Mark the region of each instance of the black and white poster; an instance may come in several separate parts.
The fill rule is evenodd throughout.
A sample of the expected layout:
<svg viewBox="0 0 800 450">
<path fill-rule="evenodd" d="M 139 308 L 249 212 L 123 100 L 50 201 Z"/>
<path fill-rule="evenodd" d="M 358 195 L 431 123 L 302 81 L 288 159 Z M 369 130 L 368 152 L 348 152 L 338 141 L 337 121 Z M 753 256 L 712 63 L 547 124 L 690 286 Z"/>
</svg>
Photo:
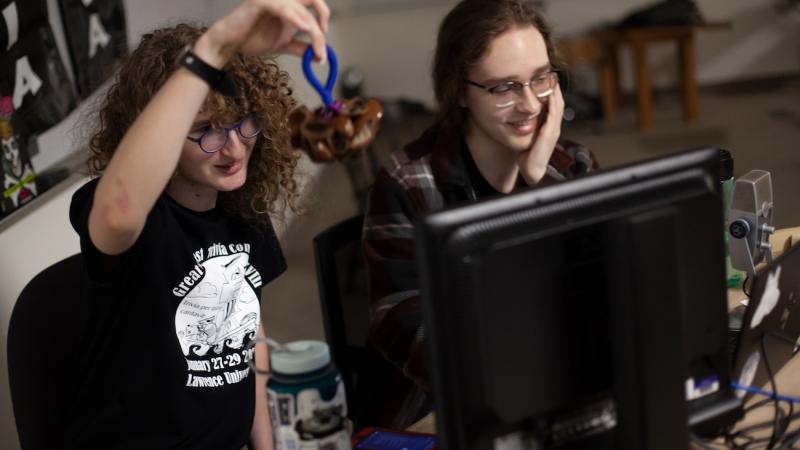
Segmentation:
<svg viewBox="0 0 800 450">
<path fill-rule="evenodd" d="M 7 51 L 18 41 L 20 36 L 40 25 L 48 23 L 48 14 L 46 0 L 0 0 L 0 13 L 3 17 L 0 21 L 0 51 Z"/>
<path fill-rule="evenodd" d="M 2 183 L 2 195 L 0 195 L 0 217 L 4 216 L 33 199 L 37 194 L 36 175 L 32 167 L 27 146 L 30 135 L 22 131 L 19 126 L 15 127 L 13 123 L 14 117 L 14 110 L 11 96 L 0 97 L 0 146 L 2 150 L 0 157 L 0 179 Z"/>
<path fill-rule="evenodd" d="M 76 97 L 56 45 L 47 17 L 46 2 L 34 0 L 16 1 L 0 0 L 0 12 L 2 16 L 2 29 L 0 44 L 6 44 L 0 48 L 0 98 L 10 97 L 14 112 L 14 122 L 33 134 L 42 132 L 61 121 L 76 105 Z"/>
<path fill-rule="evenodd" d="M 127 52 L 126 24 L 124 7 L 122 0 L 59 0 L 64 27 L 79 95 L 83 98 L 87 97 L 105 81 L 114 71 L 118 62 Z"/>
</svg>

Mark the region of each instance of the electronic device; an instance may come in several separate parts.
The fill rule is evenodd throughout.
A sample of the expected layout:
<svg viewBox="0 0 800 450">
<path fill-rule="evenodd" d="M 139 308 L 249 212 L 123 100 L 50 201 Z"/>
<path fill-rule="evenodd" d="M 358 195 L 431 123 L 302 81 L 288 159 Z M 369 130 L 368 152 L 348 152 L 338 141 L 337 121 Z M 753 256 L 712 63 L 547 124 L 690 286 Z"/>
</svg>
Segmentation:
<svg viewBox="0 0 800 450">
<path fill-rule="evenodd" d="M 772 262 L 772 252 L 768 237 L 776 230 L 772 227 L 773 207 L 772 186 L 770 173 L 762 170 L 752 170 L 743 176 L 735 180 L 729 214 L 728 230 L 730 235 L 729 246 L 732 266 L 738 269 L 745 271 L 752 277 L 756 272 L 755 266 L 763 260 L 766 255 L 767 262 Z"/>
<path fill-rule="evenodd" d="M 735 381 L 742 385 L 760 387 L 765 386 L 769 380 L 765 362 L 769 363 L 770 368 L 774 374 L 800 351 L 800 245 L 795 245 L 769 264 L 755 276 L 751 295 L 741 322 L 741 329 L 735 351 L 733 370 Z M 751 396 L 743 390 L 738 390 L 737 394 L 744 398 Z M 764 348 L 760 348 L 763 340 Z"/>
<path fill-rule="evenodd" d="M 730 358 L 727 342 L 727 315 L 723 209 L 718 174 L 718 149 L 701 149 L 598 173 L 570 181 L 494 198 L 424 216 L 416 225 L 416 244 L 431 358 L 439 439 L 443 449 L 476 450 L 511 448 L 506 442 L 516 442 L 518 448 L 674 450 L 687 447 L 689 428 L 704 435 L 713 434 L 741 416 L 741 403 L 730 387 Z"/>
<path fill-rule="evenodd" d="M 429 434 L 369 427 L 362 430 L 353 438 L 353 450 L 438 450 L 436 435 Z"/>
</svg>

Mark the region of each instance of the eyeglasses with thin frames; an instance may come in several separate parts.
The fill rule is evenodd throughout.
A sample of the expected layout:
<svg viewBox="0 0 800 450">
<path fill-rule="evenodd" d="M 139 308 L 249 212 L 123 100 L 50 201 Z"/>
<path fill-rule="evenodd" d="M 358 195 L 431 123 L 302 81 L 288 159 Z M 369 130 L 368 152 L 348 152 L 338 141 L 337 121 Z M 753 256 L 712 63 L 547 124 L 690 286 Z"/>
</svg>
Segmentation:
<svg viewBox="0 0 800 450">
<path fill-rule="evenodd" d="M 543 73 L 539 73 L 527 82 L 511 81 L 506 81 L 488 86 L 470 80 L 466 80 L 469 84 L 484 90 L 490 94 L 495 101 L 496 106 L 502 108 L 510 107 L 518 103 L 524 97 L 523 88 L 529 87 L 534 96 L 541 100 L 546 99 L 554 90 L 558 82 L 558 73 L 553 69 Z"/>
<path fill-rule="evenodd" d="M 262 128 L 259 122 L 251 115 L 247 115 L 238 122 L 228 127 L 219 128 L 207 127 L 199 137 L 187 136 L 187 139 L 197 144 L 203 152 L 210 154 L 217 152 L 227 144 L 229 132 L 235 129 L 241 138 L 246 139 L 251 139 L 257 136 L 261 132 Z"/>
</svg>

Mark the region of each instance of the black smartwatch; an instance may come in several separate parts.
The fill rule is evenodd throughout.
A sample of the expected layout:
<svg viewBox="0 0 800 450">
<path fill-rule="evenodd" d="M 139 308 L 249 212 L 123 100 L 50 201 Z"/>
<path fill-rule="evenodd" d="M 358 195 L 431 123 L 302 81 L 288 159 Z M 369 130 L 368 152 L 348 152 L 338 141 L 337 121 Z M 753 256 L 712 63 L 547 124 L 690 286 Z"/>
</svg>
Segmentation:
<svg viewBox="0 0 800 450">
<path fill-rule="evenodd" d="M 203 80 L 213 89 L 228 97 L 234 97 L 236 94 L 236 85 L 229 73 L 224 70 L 218 69 L 210 65 L 197 56 L 192 50 L 191 46 L 187 45 L 178 56 L 177 63 L 184 67 Z"/>
</svg>

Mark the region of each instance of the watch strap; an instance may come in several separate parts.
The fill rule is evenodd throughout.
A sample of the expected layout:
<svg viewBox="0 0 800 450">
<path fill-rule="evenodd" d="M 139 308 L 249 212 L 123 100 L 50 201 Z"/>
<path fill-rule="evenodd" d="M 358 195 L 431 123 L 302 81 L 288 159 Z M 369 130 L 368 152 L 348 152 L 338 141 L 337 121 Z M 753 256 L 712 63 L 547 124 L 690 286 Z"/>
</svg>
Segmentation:
<svg viewBox="0 0 800 450">
<path fill-rule="evenodd" d="M 178 58 L 178 64 L 184 67 L 204 81 L 213 89 L 229 97 L 234 97 L 236 94 L 236 84 L 230 75 L 227 71 L 215 68 L 204 61 L 193 52 L 189 44 L 182 51 Z"/>
</svg>

